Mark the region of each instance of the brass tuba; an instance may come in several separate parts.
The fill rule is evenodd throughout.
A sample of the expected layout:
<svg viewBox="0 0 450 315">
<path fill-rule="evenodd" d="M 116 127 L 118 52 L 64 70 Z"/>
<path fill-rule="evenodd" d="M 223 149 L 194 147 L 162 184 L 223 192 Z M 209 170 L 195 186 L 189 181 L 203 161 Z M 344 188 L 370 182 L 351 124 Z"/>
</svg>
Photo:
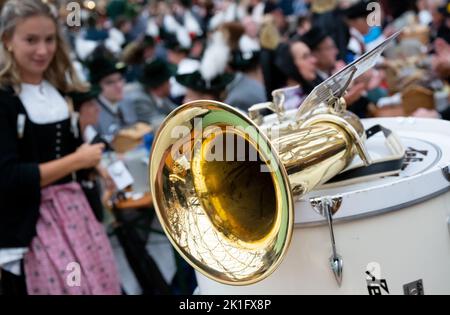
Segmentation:
<svg viewBox="0 0 450 315">
<path fill-rule="evenodd" d="M 155 209 L 168 238 L 181 255 L 196 269 L 212 279 L 226 284 L 245 285 L 260 281 L 272 273 L 281 262 L 289 245 L 293 229 L 293 196 L 300 196 L 344 170 L 358 151 L 367 162 L 364 146 L 364 129 L 356 116 L 346 111 L 338 112 L 329 107 L 294 126 L 290 125 L 275 137 L 272 130 L 271 139 L 249 118 L 230 106 L 215 101 L 197 101 L 183 105 L 170 114 L 162 125 L 155 139 L 150 164 L 150 183 Z"/>
<path fill-rule="evenodd" d="M 162 124 L 155 138 L 150 159 L 149 178 L 156 213 L 169 239 L 182 257 L 201 273 L 218 282 L 233 285 L 248 285 L 266 278 L 278 267 L 286 253 L 293 231 L 294 197 L 299 197 L 343 171 L 357 153 L 367 166 L 371 162 L 364 145 L 365 139 L 364 129 L 358 117 L 347 111 L 342 96 L 351 81 L 373 65 L 384 48 L 397 37 L 398 33 L 320 85 L 304 100 L 297 114 L 287 115 L 283 108 L 284 96 L 280 91 L 273 92 L 274 102 L 255 106 L 250 109 L 250 117 L 227 105 L 213 101 L 197 101 L 186 104 L 173 111 Z M 262 128 L 254 121 L 261 122 L 258 112 L 262 108 L 268 108 L 277 113 L 278 123 L 271 128 Z M 342 262 L 334 249 L 331 264 L 338 282 L 342 274 Z M 331 210 L 327 210 L 331 226 Z"/>
</svg>

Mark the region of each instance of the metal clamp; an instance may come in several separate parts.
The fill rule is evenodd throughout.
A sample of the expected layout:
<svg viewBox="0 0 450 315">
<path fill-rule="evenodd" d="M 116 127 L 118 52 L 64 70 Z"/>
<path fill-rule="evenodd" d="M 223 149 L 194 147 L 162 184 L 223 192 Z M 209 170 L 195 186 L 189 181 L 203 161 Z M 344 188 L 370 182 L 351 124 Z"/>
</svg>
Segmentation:
<svg viewBox="0 0 450 315">
<path fill-rule="evenodd" d="M 448 167 L 444 167 L 442 170 L 443 174 L 446 179 L 446 180 L 450 182 L 450 166 L 446 166 Z"/>
<path fill-rule="evenodd" d="M 342 203 L 342 197 L 324 197 L 320 198 L 316 198 L 310 199 L 310 203 L 315 211 L 326 218 L 328 222 L 332 248 L 332 254 L 329 261 L 332 270 L 339 287 L 341 286 L 343 274 L 343 261 L 342 256 L 337 253 L 336 244 L 334 235 L 333 224 L 333 216 L 339 209 Z"/>
<path fill-rule="evenodd" d="M 450 215 L 447 219 L 447 224 L 449 232 L 450 235 Z"/>
</svg>

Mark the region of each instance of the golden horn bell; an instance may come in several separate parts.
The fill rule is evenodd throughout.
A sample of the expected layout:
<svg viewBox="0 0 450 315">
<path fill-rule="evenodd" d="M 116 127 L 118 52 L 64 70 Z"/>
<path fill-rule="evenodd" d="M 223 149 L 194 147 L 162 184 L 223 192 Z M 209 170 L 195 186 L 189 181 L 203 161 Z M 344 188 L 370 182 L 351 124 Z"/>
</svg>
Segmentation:
<svg viewBox="0 0 450 315">
<path fill-rule="evenodd" d="M 293 232 L 294 196 L 300 196 L 330 179 L 346 168 L 358 151 L 364 157 L 362 142 L 364 130 L 357 117 L 347 112 L 335 114 L 320 113 L 304 121 L 296 128 L 289 128 L 270 140 L 253 121 L 228 105 L 212 101 L 195 101 L 179 107 L 166 118 L 154 140 L 149 171 L 151 190 L 157 215 L 170 241 L 183 258 L 197 270 L 215 281 L 233 285 L 248 285 L 266 278 L 278 267 L 286 253 Z"/>
</svg>

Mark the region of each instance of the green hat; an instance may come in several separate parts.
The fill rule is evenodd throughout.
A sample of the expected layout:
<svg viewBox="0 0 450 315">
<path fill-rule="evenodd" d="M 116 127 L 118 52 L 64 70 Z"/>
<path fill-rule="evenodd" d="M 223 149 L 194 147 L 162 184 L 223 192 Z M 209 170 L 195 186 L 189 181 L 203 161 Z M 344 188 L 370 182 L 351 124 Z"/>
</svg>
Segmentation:
<svg viewBox="0 0 450 315">
<path fill-rule="evenodd" d="M 102 56 L 99 56 L 88 62 L 88 66 L 90 75 L 90 81 L 92 85 L 96 85 L 104 78 L 110 75 L 115 73 L 119 73 L 123 74 L 126 70 L 126 65 L 122 62 Z"/>
<path fill-rule="evenodd" d="M 74 110 L 78 113 L 82 105 L 86 102 L 97 98 L 100 92 L 96 89 L 90 89 L 89 91 L 85 92 L 72 92 L 67 95 L 72 99 Z"/>
<path fill-rule="evenodd" d="M 189 74 L 185 74 L 177 75 L 176 78 L 177 82 L 186 87 L 190 89 L 198 92 L 207 93 L 219 93 L 226 89 L 227 85 L 232 82 L 234 78 L 234 74 L 229 73 L 225 73 L 217 76 L 209 82 L 205 81 L 199 71 L 194 72 Z"/>
<path fill-rule="evenodd" d="M 161 59 L 157 58 L 150 62 L 145 64 L 141 75 L 139 79 L 139 82 L 146 87 L 154 88 L 159 86 L 170 79 L 174 72 L 171 68 L 169 64 L 165 61 Z"/>
<path fill-rule="evenodd" d="M 128 2 L 129 1 L 123 0 L 110 0 L 106 8 L 106 13 L 109 18 L 114 21 L 120 16 L 124 16 L 129 19 L 133 19 L 139 14 L 140 10 L 140 6 L 136 4 Z"/>
</svg>

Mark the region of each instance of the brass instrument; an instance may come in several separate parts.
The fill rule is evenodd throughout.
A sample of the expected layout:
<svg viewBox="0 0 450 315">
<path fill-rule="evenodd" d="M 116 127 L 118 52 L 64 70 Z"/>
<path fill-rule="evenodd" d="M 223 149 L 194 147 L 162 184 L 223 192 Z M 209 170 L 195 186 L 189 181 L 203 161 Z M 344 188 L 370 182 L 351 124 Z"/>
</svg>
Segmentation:
<svg viewBox="0 0 450 315">
<path fill-rule="evenodd" d="M 156 137 L 150 165 L 150 180 L 156 212 L 171 242 L 184 258 L 199 271 L 217 281 L 228 284 L 250 284 L 265 278 L 275 270 L 287 250 L 293 230 L 293 195 L 302 195 L 341 172 L 351 161 L 355 153 L 355 143 L 360 143 L 364 130 L 357 119 L 347 112 L 342 115 L 328 113 L 317 115 L 291 132 L 270 141 L 249 118 L 227 105 L 211 101 L 198 101 L 183 105 L 168 116 Z M 230 157 L 229 161 L 208 161 L 208 155 L 212 150 L 220 158 Z M 240 146 L 245 147 L 244 154 L 235 150 Z M 229 140 L 235 144 L 226 145 Z M 200 130 L 198 124 L 204 124 Z M 360 139 L 355 142 L 355 135 Z"/>
<path fill-rule="evenodd" d="M 225 284 L 238 285 L 247 285 L 260 281 L 275 271 L 285 255 L 293 233 L 294 198 L 302 195 L 335 176 L 347 167 L 357 153 L 367 165 L 370 161 L 364 146 L 365 133 L 362 124 L 356 116 L 346 110 L 345 104 L 340 97 L 348 84 L 337 89 L 334 83 L 328 98 L 321 95 L 326 101 L 304 108 L 297 119 L 279 130 L 272 129 L 270 139 L 254 121 L 234 108 L 215 101 L 195 101 L 179 107 L 166 118 L 154 140 L 150 163 L 149 178 L 155 209 L 159 219 L 169 239 L 184 259 L 200 272 L 212 279 Z M 342 274 L 342 263 L 336 253 L 330 263 L 336 267 L 336 277 Z M 268 107 L 277 109 L 282 119 L 282 102 Z M 354 65 L 349 76 L 345 75 L 350 81 L 357 70 Z"/>
</svg>

